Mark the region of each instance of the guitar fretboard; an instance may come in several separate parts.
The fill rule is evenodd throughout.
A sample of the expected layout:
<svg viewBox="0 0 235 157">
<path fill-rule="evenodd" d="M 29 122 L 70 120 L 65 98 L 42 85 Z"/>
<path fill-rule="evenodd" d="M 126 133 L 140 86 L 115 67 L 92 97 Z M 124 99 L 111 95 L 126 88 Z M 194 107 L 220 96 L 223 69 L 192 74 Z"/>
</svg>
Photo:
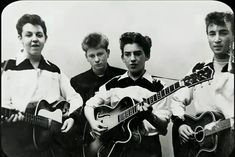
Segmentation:
<svg viewBox="0 0 235 157">
<path fill-rule="evenodd" d="M 37 115 L 37 116 L 27 113 L 21 113 L 25 116 L 24 117 L 23 121 L 28 123 L 31 124 L 39 126 L 46 128 L 50 127 L 49 126 L 49 122 L 47 118 L 40 116 Z M 4 117 L 9 117 L 13 114 L 15 114 L 18 112 L 15 110 L 5 108 L 1 108 L 1 115 L 6 116 Z"/>
<path fill-rule="evenodd" d="M 150 105 L 152 105 L 166 97 L 179 89 L 185 85 L 180 85 L 184 82 L 180 82 L 180 81 L 172 85 L 168 87 L 167 87 L 160 91 L 150 97 L 139 103 L 138 103 L 132 107 L 128 108 L 128 109 L 122 112 L 118 115 L 118 121 L 120 122 L 124 121 L 134 115 L 138 113 L 137 106 L 140 105 L 144 105 L 142 104 L 146 103 Z"/>
<path fill-rule="evenodd" d="M 219 122 L 214 125 L 216 126 L 213 126 L 210 130 L 206 129 L 208 130 L 205 130 L 205 136 L 208 136 L 218 132 L 226 129 L 231 127 L 231 121 L 230 120 L 232 119 L 224 119 L 226 120 L 219 121 Z"/>
</svg>

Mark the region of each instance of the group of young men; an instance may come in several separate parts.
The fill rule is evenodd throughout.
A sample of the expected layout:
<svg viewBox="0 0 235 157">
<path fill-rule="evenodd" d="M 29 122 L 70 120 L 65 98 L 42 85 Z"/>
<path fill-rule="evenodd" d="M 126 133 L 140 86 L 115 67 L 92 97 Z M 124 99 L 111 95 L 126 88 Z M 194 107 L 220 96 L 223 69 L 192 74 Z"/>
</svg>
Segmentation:
<svg viewBox="0 0 235 157">
<path fill-rule="evenodd" d="M 208 14 L 205 20 L 206 24 L 206 31 L 210 47 L 214 54 L 211 60 L 196 65 L 186 74 L 189 76 L 207 67 L 212 70 L 213 79 L 191 87 L 184 87 L 175 92 L 170 99 L 167 95 L 158 100 L 156 93 L 162 93 L 168 86 L 159 78 L 150 74 L 145 68 L 145 64 L 150 58 L 152 42 L 150 37 L 137 32 L 126 32 L 121 35 L 120 40 L 121 59 L 126 66 L 127 70 L 110 66 L 107 61 L 110 54 L 108 37 L 100 33 L 90 33 L 84 38 L 82 45 L 87 61 L 91 64 L 91 69 L 69 79 L 64 74 L 59 67 L 44 58 L 41 53 L 47 38 L 47 31 L 45 23 L 38 15 L 25 14 L 19 19 L 16 26 L 18 33 L 18 37 L 24 47 L 15 58 L 2 63 L 2 107 L 15 110 L 20 112 L 14 112 L 9 116 L 1 116 L 1 143 L 3 152 L 9 157 L 68 157 L 91 156 L 91 151 L 95 151 L 95 156 L 135 157 L 162 157 L 162 153 L 159 135 L 166 135 L 169 122 L 174 122 L 173 130 L 174 156 L 189 156 L 182 147 L 190 146 L 188 142 L 196 135 L 195 130 L 186 122 L 185 117 L 186 106 L 194 103 L 196 116 L 209 111 L 221 114 L 225 119 L 234 117 L 234 75 L 232 57 L 233 52 L 234 24 L 233 13 L 213 12 Z M 48 146 L 43 149 L 34 149 L 39 143 L 44 134 L 38 139 L 37 134 L 44 130 L 31 124 L 23 122 L 27 116 L 25 112 L 33 110 L 32 114 L 36 117 L 41 113 L 36 111 L 41 107 L 38 102 L 43 99 L 47 101 L 50 107 L 62 109 L 62 118 L 60 131 L 54 134 L 53 130 L 49 135 L 53 134 Z M 229 155 L 233 155 L 234 143 L 223 140 L 219 137 L 219 142 L 215 144 L 217 148 L 207 152 L 205 156 L 222 156 L 223 152 L 222 145 L 226 147 L 224 143 L 228 144 L 227 148 L 231 147 Z M 62 99 L 68 101 L 62 107 L 54 102 Z M 228 133 L 234 136 L 234 123 Z M 96 139 L 101 139 L 94 146 L 90 145 Z M 45 107 L 40 110 L 52 111 L 49 107 Z M 51 120 L 48 125 L 52 125 Z"/>
</svg>

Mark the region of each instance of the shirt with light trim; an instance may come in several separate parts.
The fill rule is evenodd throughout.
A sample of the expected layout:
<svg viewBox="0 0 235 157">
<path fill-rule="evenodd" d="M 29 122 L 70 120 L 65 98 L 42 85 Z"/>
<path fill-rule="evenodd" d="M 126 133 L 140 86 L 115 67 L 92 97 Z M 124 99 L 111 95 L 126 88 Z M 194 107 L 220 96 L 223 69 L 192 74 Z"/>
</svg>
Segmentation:
<svg viewBox="0 0 235 157">
<path fill-rule="evenodd" d="M 180 117 L 182 119 L 184 119 L 184 114 L 187 113 L 186 107 L 189 105 L 194 105 L 195 115 L 208 111 L 218 112 L 224 114 L 225 118 L 229 118 L 234 116 L 234 74 L 227 72 L 228 64 L 224 62 L 218 62 L 209 60 L 204 63 L 199 63 L 192 69 L 199 70 L 205 66 L 210 66 L 214 73 L 213 75 L 213 79 L 202 83 L 190 88 L 186 87 L 180 89 L 172 96 L 172 100 L 170 106 L 173 115 Z M 190 75 L 193 71 L 191 69 L 189 73 Z"/>
<path fill-rule="evenodd" d="M 54 64 L 46 60 L 42 55 L 39 65 L 37 69 L 35 69 L 27 58 L 22 53 L 15 58 L 17 59 L 10 59 L 7 64 L 2 75 L 2 86 L 1 97 L 2 95 L 1 105 L 4 107 L 18 110 L 24 112 L 26 109 L 28 104 L 33 102 L 37 102 L 43 99 L 51 103 L 63 99 L 70 103 L 69 113 L 71 113 L 79 107 L 82 106 L 83 101 L 80 95 L 71 87 L 70 82 L 66 75 Z"/>
<path fill-rule="evenodd" d="M 86 105 L 94 108 L 104 104 L 114 106 L 122 99 L 125 97 L 129 97 L 139 102 L 144 100 L 142 99 L 144 98 L 148 98 L 152 96 L 164 88 L 163 82 L 159 79 L 154 78 L 147 72 L 145 72 L 143 76 L 134 81 L 128 76 L 128 72 L 126 72 L 126 73 L 120 76 L 115 77 L 102 86 L 101 86 L 99 90 L 95 95 L 95 96 L 89 99 L 86 103 Z M 168 109 L 168 98 L 165 98 L 152 105 L 153 109 L 152 113 L 156 115 L 159 118 L 168 121 L 170 117 L 170 112 Z M 143 120 L 144 127 L 141 133 L 146 136 L 150 136 L 158 134 L 158 132 L 156 128 L 150 124 L 147 120 Z"/>
</svg>

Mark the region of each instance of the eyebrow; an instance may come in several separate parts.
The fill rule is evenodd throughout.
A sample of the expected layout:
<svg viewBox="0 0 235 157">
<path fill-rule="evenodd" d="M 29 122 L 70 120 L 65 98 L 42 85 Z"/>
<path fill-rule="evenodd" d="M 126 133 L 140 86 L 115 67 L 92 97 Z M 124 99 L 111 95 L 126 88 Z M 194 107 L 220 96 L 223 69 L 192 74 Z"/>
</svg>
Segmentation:
<svg viewBox="0 0 235 157">
<path fill-rule="evenodd" d="M 136 50 L 138 51 L 124 51 L 125 53 L 138 52 L 143 52 L 140 50 Z"/>
</svg>

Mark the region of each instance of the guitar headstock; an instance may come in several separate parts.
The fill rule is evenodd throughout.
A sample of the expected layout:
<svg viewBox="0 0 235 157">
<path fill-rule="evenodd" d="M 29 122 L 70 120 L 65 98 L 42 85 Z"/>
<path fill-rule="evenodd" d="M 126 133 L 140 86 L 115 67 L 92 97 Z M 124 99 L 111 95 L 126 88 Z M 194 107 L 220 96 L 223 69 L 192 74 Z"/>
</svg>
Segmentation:
<svg viewBox="0 0 235 157">
<path fill-rule="evenodd" d="M 195 72 L 190 75 L 185 77 L 182 81 L 184 82 L 184 85 L 189 87 L 194 86 L 203 82 L 211 80 L 213 77 L 214 71 L 211 67 L 207 66 L 203 67 L 202 69 Z"/>
</svg>

